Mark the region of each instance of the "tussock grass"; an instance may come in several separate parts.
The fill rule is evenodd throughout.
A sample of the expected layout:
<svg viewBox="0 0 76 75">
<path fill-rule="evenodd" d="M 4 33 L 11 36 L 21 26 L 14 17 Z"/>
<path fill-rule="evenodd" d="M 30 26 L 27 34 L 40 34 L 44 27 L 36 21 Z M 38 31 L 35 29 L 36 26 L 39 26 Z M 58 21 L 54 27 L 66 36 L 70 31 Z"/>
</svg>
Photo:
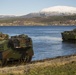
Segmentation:
<svg viewBox="0 0 76 75">
<path fill-rule="evenodd" d="M 40 67 L 40 66 L 32 69 L 30 70 L 26 73 L 23 74 L 26 75 L 76 75 L 76 62 L 72 62 L 64 65 L 56 66 L 52 66 Z"/>
<path fill-rule="evenodd" d="M 57 59 L 47 60 L 42 62 L 38 62 L 24 65 L 17 66 L 9 67 L 0 68 L 0 75 L 76 75 L 76 56 L 70 56 L 70 57 L 56 58 Z"/>
</svg>

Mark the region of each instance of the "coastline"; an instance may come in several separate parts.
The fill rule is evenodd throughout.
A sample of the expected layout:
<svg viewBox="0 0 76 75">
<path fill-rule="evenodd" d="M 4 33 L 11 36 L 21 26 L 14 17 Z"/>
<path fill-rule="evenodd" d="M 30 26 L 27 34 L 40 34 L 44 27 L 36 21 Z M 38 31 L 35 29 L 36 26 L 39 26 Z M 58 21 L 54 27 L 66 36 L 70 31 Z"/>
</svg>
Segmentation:
<svg viewBox="0 0 76 75">
<path fill-rule="evenodd" d="M 10 27 L 15 26 L 76 26 L 76 24 L 32 24 L 20 25 L 12 25 L 6 24 L 8 25 L 0 25 L 0 27 L 5 26 L 12 26 Z"/>
<path fill-rule="evenodd" d="M 0 69 L 0 75 L 9 75 L 7 74 L 12 75 L 10 74 L 15 75 L 20 75 L 18 74 L 22 75 L 24 74 L 27 75 L 28 74 L 29 75 L 30 71 L 36 69 L 41 68 L 52 67 L 56 67 L 63 66 L 67 64 L 75 62 L 76 64 L 76 54 L 72 55 L 64 56 L 61 56 L 59 57 L 46 59 L 37 61 L 32 61 L 32 62 L 25 65 L 17 65 L 19 66 L 15 65 L 10 67 L 8 66 L 1 68 Z M 76 65 L 75 64 L 75 66 L 76 66 Z"/>
<path fill-rule="evenodd" d="M 8 24 L 0 24 L 0 26 L 76 26 L 76 24 L 48 24 L 38 23 L 30 24 L 32 23 L 28 24 L 29 23 L 23 24 L 12 24 L 6 23 Z"/>
</svg>

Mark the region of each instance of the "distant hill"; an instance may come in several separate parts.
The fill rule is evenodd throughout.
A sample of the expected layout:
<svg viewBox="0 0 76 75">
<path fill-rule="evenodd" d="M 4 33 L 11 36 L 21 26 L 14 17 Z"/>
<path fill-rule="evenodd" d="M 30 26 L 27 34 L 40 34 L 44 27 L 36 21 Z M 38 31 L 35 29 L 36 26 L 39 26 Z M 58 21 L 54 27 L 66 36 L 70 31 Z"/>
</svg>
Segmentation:
<svg viewBox="0 0 76 75">
<path fill-rule="evenodd" d="M 64 6 L 55 6 L 53 7 L 45 8 L 40 11 L 40 13 L 44 13 L 49 16 L 49 15 L 51 16 L 54 15 L 52 16 L 57 15 L 59 15 L 57 16 L 62 15 L 72 15 L 76 14 L 76 7 Z"/>
<path fill-rule="evenodd" d="M 0 18 L 0 26 L 7 26 L 10 25 L 8 26 L 16 25 L 14 26 L 18 25 L 16 26 L 21 25 L 44 25 L 42 26 L 47 25 L 76 25 L 76 7 L 62 6 L 55 6 L 53 7 L 45 8 L 38 12 L 34 13 L 30 13 L 26 15 L 18 16 L 11 16 L 5 15 L 7 16 L 1 15 Z"/>
<path fill-rule="evenodd" d="M 0 15 L 0 19 L 7 18 L 11 18 L 12 16 L 12 18 L 17 16 L 13 15 Z"/>
<path fill-rule="evenodd" d="M 19 17 L 10 18 L 0 19 L 0 26 L 14 26 L 12 25 L 17 26 L 18 26 L 21 25 L 19 26 L 23 25 L 27 26 L 34 25 L 36 26 L 37 25 L 41 26 L 39 25 L 43 26 L 48 25 L 76 25 L 76 15 L 69 15 L 67 16 L 54 16 L 40 17 L 33 17 L 29 18 Z"/>
<path fill-rule="evenodd" d="M 76 14 L 76 7 L 64 6 L 55 6 L 53 7 L 45 8 L 38 12 L 34 13 L 30 13 L 26 15 L 25 15 L 21 17 L 27 18 L 36 17 L 40 17 L 53 16 L 61 16 L 74 15 Z"/>
</svg>

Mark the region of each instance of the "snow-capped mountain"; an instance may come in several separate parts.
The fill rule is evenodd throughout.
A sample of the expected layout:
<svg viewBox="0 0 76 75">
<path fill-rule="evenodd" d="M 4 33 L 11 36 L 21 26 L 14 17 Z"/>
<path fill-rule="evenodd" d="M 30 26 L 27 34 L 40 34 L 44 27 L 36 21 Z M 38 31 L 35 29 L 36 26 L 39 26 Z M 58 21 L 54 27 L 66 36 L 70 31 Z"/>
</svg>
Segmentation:
<svg viewBox="0 0 76 75">
<path fill-rule="evenodd" d="M 64 6 L 55 6 L 53 7 L 45 8 L 40 11 L 40 13 L 44 13 L 46 15 L 71 15 L 76 14 L 76 7 Z"/>
<path fill-rule="evenodd" d="M 20 16 L 21 17 L 26 18 L 39 17 L 53 16 L 61 16 L 68 15 L 72 15 L 76 14 L 76 7 L 64 6 L 55 6 L 51 7 L 45 8 L 40 11 L 35 13 L 34 11 L 34 13 L 30 13 L 26 15 Z M 13 17 L 17 17 L 19 16 L 9 15 L 0 15 L 0 18 L 8 18 Z"/>
<path fill-rule="evenodd" d="M 21 16 L 23 17 L 28 18 L 36 17 L 40 17 L 53 16 L 58 16 L 71 15 L 75 15 L 76 13 L 76 7 L 64 6 L 52 6 L 54 7 L 45 8 L 38 12 L 34 13 L 30 13 L 26 15 Z"/>
</svg>

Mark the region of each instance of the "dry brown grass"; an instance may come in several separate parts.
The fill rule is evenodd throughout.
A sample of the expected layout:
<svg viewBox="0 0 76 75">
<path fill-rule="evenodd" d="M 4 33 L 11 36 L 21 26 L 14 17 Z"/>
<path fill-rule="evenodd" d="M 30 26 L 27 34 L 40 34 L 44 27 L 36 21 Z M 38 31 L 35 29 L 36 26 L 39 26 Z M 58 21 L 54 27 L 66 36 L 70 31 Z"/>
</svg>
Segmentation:
<svg viewBox="0 0 76 75">
<path fill-rule="evenodd" d="M 8 66 L 1 68 L 0 69 L 0 74 L 2 75 L 6 75 L 6 74 L 8 75 L 17 74 L 15 75 L 19 74 L 17 75 L 22 74 L 26 73 L 26 75 L 27 75 L 27 73 L 31 70 L 35 69 L 36 67 L 36 69 L 40 67 L 40 68 L 44 68 L 50 66 L 51 66 L 51 67 L 64 65 L 69 63 L 72 62 L 76 61 L 76 56 L 69 56 L 67 57 L 62 57 L 53 59 L 47 60 L 41 62 L 37 62 L 24 65 L 15 66 L 11 67 L 6 67 Z"/>
</svg>

